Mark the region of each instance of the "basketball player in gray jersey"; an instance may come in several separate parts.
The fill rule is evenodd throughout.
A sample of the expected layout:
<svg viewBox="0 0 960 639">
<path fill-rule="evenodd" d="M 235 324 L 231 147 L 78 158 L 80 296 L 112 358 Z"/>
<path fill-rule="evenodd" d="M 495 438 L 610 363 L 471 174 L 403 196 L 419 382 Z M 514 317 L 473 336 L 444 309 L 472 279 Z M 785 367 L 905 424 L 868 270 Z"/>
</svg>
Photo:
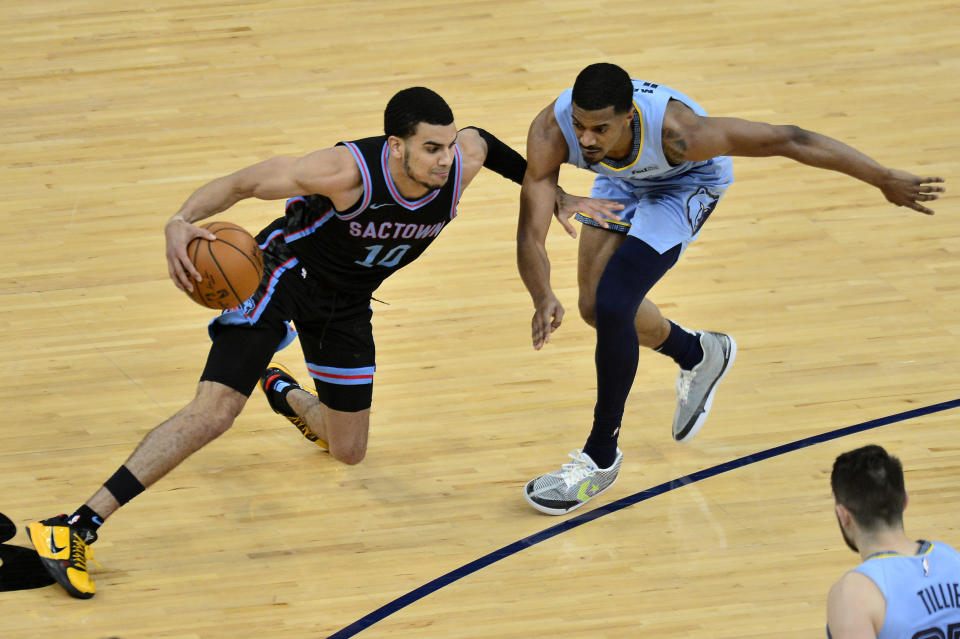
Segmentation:
<svg viewBox="0 0 960 639">
<path fill-rule="evenodd" d="M 209 327 L 213 343 L 193 399 L 181 410 L 148 433 L 122 466 L 72 516 L 62 515 L 29 524 L 27 531 L 48 572 L 74 597 L 91 598 L 96 590 L 85 563 L 100 526 L 112 514 L 232 426 L 258 381 L 272 407 L 340 462 L 357 464 L 365 457 L 375 365 L 369 298 L 382 280 L 417 257 L 456 214 L 458 199 L 483 166 L 520 184 L 527 164 L 521 156 L 489 133 L 475 127 L 457 131 L 450 108 L 438 94 L 419 86 L 397 92 L 384 111 L 384 135 L 345 143 L 300 157 L 275 157 L 213 181 L 195 191 L 165 226 L 169 274 L 176 286 L 189 291 L 201 277 L 185 252 L 193 237 L 216 238 L 195 224 L 246 198 L 287 199 L 286 212 L 257 235 L 266 266 L 259 290 L 244 305 L 221 314 Z M 303 389 L 282 367 L 268 366 L 276 350 L 299 337 L 316 390 Z M 556 192 L 560 213 L 572 214 L 575 207 L 602 210 L 604 205 Z"/>
<path fill-rule="evenodd" d="M 574 85 L 537 116 L 530 127 L 527 144 L 528 167 L 521 190 L 517 265 L 535 305 L 532 327 L 533 346 L 539 350 L 561 324 L 565 310 L 551 289 L 545 239 L 552 214 L 558 171 L 565 162 L 596 173 L 592 195 L 621 203 L 620 218 L 601 225 L 589 216 L 576 216 L 583 223 L 578 264 L 579 312 L 585 321 L 596 328 L 597 397 L 592 428 L 582 449 L 574 450 L 561 469 L 529 481 L 522 494 L 532 507 L 549 514 L 566 514 L 613 485 L 623 459 L 617 443 L 625 404 L 636 373 L 641 345 L 671 357 L 680 367 L 676 383 L 677 401 L 672 430 L 675 441 L 687 441 L 700 430 L 712 405 L 714 393 L 736 357 L 737 345 L 731 336 L 718 332 L 690 331 L 663 317 L 647 295 L 693 241 L 733 180 L 731 156 L 783 156 L 811 166 L 840 171 L 874 186 L 893 204 L 932 214 L 922 203 L 935 200 L 943 190 L 937 177 L 925 178 L 885 167 L 842 142 L 793 126 L 779 126 L 730 118 L 714 118 L 687 96 L 662 85 L 633 79 L 620 67 L 605 63 L 590 65 L 579 74 Z M 557 217 L 571 235 L 576 234 L 569 220 Z"/>
<path fill-rule="evenodd" d="M 837 456 L 831 474 L 831 485 L 835 500 L 834 510 L 843 537 L 848 546 L 862 558 L 862 563 L 844 575 L 830 590 L 827 603 L 827 636 L 833 639 L 947 639 L 960 635 L 960 553 L 941 541 L 911 540 L 904 532 L 903 513 L 908 501 L 901 462 L 878 445 L 869 445 Z"/>
</svg>

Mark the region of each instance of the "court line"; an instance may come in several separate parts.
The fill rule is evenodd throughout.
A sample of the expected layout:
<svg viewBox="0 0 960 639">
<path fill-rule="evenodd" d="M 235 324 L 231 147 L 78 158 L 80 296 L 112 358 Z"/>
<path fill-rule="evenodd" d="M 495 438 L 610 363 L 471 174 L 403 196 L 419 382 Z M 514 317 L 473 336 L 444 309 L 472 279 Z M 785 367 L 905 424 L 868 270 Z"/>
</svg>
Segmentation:
<svg viewBox="0 0 960 639">
<path fill-rule="evenodd" d="M 328 639 L 345 639 L 352 637 L 381 620 L 426 596 L 458 580 L 525 549 L 594 520 L 675 489 L 733 470 L 807 447 L 856 433 L 950 409 L 960 406 L 960 398 L 940 403 L 845 427 L 775 447 L 713 466 L 655 486 L 584 513 L 499 549 L 431 581 L 396 599 L 329 636 Z"/>
</svg>

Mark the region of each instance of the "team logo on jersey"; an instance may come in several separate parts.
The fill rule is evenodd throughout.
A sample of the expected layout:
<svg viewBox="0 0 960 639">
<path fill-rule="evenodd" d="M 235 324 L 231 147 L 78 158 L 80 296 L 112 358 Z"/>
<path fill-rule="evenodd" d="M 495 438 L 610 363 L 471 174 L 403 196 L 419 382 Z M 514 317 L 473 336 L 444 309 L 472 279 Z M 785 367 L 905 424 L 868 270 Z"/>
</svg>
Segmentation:
<svg viewBox="0 0 960 639">
<path fill-rule="evenodd" d="M 716 206 L 720 196 L 706 188 L 701 186 L 689 197 L 686 203 L 687 214 L 688 220 L 693 230 L 694 234 L 698 232 Z"/>
</svg>

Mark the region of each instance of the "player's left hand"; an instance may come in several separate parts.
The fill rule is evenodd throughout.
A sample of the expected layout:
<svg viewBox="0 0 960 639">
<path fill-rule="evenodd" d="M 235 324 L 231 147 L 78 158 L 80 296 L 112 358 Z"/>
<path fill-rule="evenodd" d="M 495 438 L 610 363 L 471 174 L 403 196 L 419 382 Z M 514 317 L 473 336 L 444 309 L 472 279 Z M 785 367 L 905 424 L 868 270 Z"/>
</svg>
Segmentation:
<svg viewBox="0 0 960 639">
<path fill-rule="evenodd" d="M 614 201 L 603 199 L 576 196 L 565 193 L 561 188 L 557 186 L 557 197 L 554 209 L 554 216 L 572 238 L 577 238 L 577 233 L 569 218 L 579 213 L 597 222 L 604 228 L 609 228 L 609 221 L 620 221 L 621 217 L 615 212 L 622 210 L 624 206 Z"/>
<path fill-rule="evenodd" d="M 945 181 L 940 177 L 920 177 L 905 171 L 890 169 L 878 186 L 888 201 L 898 206 L 905 206 L 927 215 L 933 215 L 934 211 L 919 203 L 939 199 L 939 194 L 945 191 L 944 187 L 936 185 Z"/>
</svg>

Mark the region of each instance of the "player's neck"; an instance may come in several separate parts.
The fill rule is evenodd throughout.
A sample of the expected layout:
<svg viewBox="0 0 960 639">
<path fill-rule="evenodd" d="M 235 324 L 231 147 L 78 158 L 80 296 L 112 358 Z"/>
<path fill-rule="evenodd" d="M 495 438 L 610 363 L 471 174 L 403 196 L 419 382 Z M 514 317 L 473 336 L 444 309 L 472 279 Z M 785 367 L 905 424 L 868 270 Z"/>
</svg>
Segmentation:
<svg viewBox="0 0 960 639">
<path fill-rule="evenodd" d="M 886 529 L 865 535 L 859 540 L 859 551 L 862 559 L 865 560 L 873 555 L 885 553 L 895 553 L 903 555 L 914 555 L 920 550 L 917 542 L 907 537 L 902 529 L 896 529 Z"/>
<path fill-rule="evenodd" d="M 623 135 L 621 135 L 614 147 L 606 155 L 607 158 L 615 160 L 626 160 L 633 150 L 634 138 L 633 125 L 627 127 Z"/>
</svg>

